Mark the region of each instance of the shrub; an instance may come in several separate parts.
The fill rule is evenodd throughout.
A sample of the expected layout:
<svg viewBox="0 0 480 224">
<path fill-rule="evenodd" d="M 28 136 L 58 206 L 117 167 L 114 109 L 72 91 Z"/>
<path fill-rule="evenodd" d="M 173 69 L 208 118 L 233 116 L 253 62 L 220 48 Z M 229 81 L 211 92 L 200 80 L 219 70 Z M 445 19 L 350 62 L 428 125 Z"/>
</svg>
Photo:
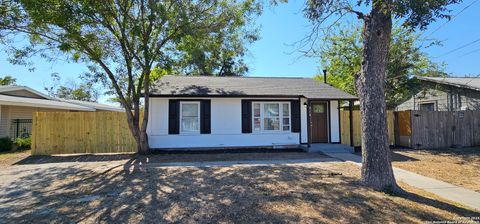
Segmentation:
<svg viewBox="0 0 480 224">
<path fill-rule="evenodd" d="M 13 144 L 12 140 L 8 137 L 3 137 L 1 138 L 0 139 L 0 151 L 8 151 L 12 149 L 13 145 Z"/>
<path fill-rule="evenodd" d="M 14 142 L 18 147 L 20 149 L 30 149 L 31 145 L 31 139 L 30 137 L 22 138 L 18 137 L 20 138 L 16 138 Z"/>
</svg>

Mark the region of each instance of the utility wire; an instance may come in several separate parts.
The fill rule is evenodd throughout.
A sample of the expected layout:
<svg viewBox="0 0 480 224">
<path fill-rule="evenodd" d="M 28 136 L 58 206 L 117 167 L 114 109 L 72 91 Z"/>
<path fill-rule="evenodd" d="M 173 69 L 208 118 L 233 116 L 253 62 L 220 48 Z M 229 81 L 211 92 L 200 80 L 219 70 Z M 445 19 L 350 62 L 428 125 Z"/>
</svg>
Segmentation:
<svg viewBox="0 0 480 224">
<path fill-rule="evenodd" d="M 473 41 L 463 45 L 459 47 L 449 51 L 439 56 L 434 57 L 434 58 L 438 58 L 448 55 L 457 51 L 464 48 L 469 46 L 478 42 L 480 42 L 480 38 L 478 39 L 477 39 Z"/>
<path fill-rule="evenodd" d="M 470 4 L 466 6 L 462 9 L 450 19 L 448 20 L 444 23 L 438 27 L 433 31 L 425 37 L 422 39 L 426 39 L 435 33 L 446 25 L 467 9 L 480 0 L 473 0 Z"/>
<path fill-rule="evenodd" d="M 476 50 L 471 51 L 459 56 L 459 58 L 472 54 L 480 51 L 480 47 L 479 49 L 474 49 Z"/>
<path fill-rule="evenodd" d="M 471 3 L 463 8 L 449 20 L 444 23 L 438 27 L 433 31 L 423 38 L 425 40 L 424 41 L 429 37 L 444 27 L 450 22 L 474 4 L 478 2 L 480 0 L 473 0 Z M 454 49 L 442 55 L 433 58 L 437 58 L 445 56 L 452 53 L 469 46 L 480 41 L 480 38 Z M 471 51 L 464 54 L 459 57 L 461 57 L 469 55 L 474 53 L 480 51 L 480 49 L 476 49 L 476 50 Z M 471 77 L 473 78 L 464 84 L 467 85 L 475 79 L 480 77 L 480 74 L 473 77 Z M 444 81 L 445 79 L 447 77 L 444 77 Z"/>
</svg>

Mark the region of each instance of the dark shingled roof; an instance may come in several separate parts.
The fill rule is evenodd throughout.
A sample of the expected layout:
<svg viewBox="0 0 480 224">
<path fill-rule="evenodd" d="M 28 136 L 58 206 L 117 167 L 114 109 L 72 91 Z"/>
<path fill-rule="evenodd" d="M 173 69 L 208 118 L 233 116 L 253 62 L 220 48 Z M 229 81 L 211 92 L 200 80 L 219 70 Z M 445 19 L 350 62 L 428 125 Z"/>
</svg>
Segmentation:
<svg viewBox="0 0 480 224">
<path fill-rule="evenodd" d="M 166 75 L 159 79 L 155 84 L 151 92 L 150 96 L 219 96 L 236 96 L 240 97 L 244 96 L 267 97 L 299 97 L 301 96 L 314 99 L 356 99 L 358 98 L 343 91 L 326 84 L 322 83 L 311 78 L 292 78 L 270 77 L 222 77 L 200 76 L 178 76 Z"/>
</svg>

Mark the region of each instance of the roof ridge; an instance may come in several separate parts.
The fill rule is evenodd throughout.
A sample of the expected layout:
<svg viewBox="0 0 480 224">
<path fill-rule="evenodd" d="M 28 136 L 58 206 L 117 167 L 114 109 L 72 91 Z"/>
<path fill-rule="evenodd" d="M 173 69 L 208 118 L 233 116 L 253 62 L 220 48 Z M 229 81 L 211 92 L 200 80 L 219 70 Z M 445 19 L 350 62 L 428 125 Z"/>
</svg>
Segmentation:
<svg viewBox="0 0 480 224">
<path fill-rule="evenodd" d="M 436 78 L 443 79 L 458 78 L 464 78 L 471 79 L 475 78 L 475 79 L 479 78 L 480 80 L 480 77 L 475 76 L 471 77 L 466 76 L 464 77 L 441 77 L 425 76 L 419 76 L 419 78 Z"/>
<path fill-rule="evenodd" d="M 164 76 L 179 77 L 198 77 L 215 78 L 268 78 L 285 79 L 313 79 L 313 77 L 284 77 L 266 76 L 259 76 L 255 77 L 249 76 L 201 76 L 203 75 L 197 76 L 179 75 L 166 75 Z"/>
</svg>

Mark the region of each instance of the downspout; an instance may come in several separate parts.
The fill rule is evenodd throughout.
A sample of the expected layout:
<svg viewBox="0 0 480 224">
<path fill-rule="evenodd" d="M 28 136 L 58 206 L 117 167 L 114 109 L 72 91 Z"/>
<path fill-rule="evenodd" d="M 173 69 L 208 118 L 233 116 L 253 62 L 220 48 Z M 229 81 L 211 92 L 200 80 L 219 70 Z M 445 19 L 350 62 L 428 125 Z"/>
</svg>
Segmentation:
<svg viewBox="0 0 480 224">
<path fill-rule="evenodd" d="M 338 107 L 337 106 L 338 114 L 338 121 L 339 137 L 339 142 L 341 145 L 342 140 L 342 136 L 341 135 L 342 132 L 341 129 L 342 131 L 341 126 L 341 100 L 339 100 L 337 101 Z"/>
<path fill-rule="evenodd" d="M 300 127 L 299 136 L 299 145 L 303 144 L 302 143 L 302 137 L 301 139 L 302 133 L 301 127 L 302 125 L 302 121 L 301 116 L 302 118 L 302 112 L 301 114 L 302 110 L 301 108 L 303 105 L 301 103 L 301 96 L 299 96 L 298 101 L 299 99 L 300 115 L 299 113 L 300 119 L 300 124 L 299 122 Z"/>
<path fill-rule="evenodd" d="M 331 137 L 332 133 L 331 128 L 331 102 L 329 99 L 327 102 L 327 110 L 328 108 L 327 115 L 327 122 L 328 126 L 327 124 L 328 130 L 328 137 L 327 142 L 331 144 L 332 142 Z"/>
<path fill-rule="evenodd" d="M 306 104 L 307 120 L 307 140 L 308 148 L 312 147 L 311 146 L 311 132 L 310 115 L 310 103 L 308 97 L 306 100 Z"/>
</svg>

